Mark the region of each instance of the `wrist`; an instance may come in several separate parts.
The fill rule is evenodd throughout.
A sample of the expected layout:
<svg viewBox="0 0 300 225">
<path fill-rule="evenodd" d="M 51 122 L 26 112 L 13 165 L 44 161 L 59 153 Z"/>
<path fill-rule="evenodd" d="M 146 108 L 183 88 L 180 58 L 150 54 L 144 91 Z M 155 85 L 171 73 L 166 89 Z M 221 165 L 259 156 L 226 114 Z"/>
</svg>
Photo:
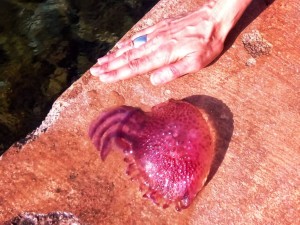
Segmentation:
<svg viewBox="0 0 300 225">
<path fill-rule="evenodd" d="M 212 12 L 211 16 L 213 21 L 215 21 L 217 34 L 222 41 L 226 41 L 225 40 L 229 32 L 234 26 L 237 22 L 249 4 L 250 4 L 251 0 L 217 0 L 212 8 Z"/>
</svg>

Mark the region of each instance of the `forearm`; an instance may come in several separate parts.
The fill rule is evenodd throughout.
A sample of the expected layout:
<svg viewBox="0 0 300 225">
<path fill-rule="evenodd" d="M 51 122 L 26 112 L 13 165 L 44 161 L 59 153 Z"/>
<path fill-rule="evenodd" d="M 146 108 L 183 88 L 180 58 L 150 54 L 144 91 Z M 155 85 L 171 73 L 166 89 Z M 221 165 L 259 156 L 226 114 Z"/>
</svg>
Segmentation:
<svg viewBox="0 0 300 225">
<path fill-rule="evenodd" d="M 224 41 L 227 35 L 240 18 L 245 10 L 251 2 L 253 0 L 217 0 L 214 5 L 212 9 L 212 16 L 218 25 L 217 30 L 218 28 L 218 34 L 220 38 Z"/>
</svg>

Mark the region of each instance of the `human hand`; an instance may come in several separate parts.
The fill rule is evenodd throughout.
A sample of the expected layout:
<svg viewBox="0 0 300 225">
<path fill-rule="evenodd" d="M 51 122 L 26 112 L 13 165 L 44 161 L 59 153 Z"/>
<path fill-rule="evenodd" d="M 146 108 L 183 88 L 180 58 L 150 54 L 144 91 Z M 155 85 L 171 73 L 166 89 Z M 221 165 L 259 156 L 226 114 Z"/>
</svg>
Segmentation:
<svg viewBox="0 0 300 225">
<path fill-rule="evenodd" d="M 135 34 L 131 39 L 121 42 L 117 45 L 118 49 L 114 52 L 106 55 L 98 60 L 97 64 L 90 69 L 91 74 L 99 77 L 102 82 L 109 83 L 129 78 L 138 75 L 150 72 L 150 80 L 153 85 L 163 84 L 183 75 L 196 72 L 210 63 L 222 52 L 225 38 L 230 29 L 225 30 L 221 26 L 218 20 L 215 19 L 212 5 L 207 4 L 198 10 L 176 19 L 167 19 L 162 21 L 157 24 Z M 136 48 L 133 45 L 133 39 L 147 34 L 147 42 Z"/>
</svg>

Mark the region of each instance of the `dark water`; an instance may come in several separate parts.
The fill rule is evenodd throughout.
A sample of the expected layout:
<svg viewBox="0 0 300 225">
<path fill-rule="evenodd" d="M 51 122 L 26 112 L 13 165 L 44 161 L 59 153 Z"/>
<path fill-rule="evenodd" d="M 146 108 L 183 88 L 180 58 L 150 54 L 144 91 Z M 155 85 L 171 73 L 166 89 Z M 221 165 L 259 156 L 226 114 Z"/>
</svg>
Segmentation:
<svg viewBox="0 0 300 225">
<path fill-rule="evenodd" d="M 38 126 L 45 117 L 55 99 L 95 62 L 97 58 L 103 55 L 151 8 L 156 4 L 159 0 L 0 0 L 0 154 L 16 141 L 24 137 Z"/>
</svg>

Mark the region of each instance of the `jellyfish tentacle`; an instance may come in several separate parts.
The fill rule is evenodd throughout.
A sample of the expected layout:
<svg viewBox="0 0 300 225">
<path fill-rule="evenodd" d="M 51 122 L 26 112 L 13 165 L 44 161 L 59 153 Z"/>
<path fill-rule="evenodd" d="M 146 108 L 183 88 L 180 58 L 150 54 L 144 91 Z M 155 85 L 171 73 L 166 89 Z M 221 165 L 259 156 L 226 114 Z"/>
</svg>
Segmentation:
<svg viewBox="0 0 300 225">
<path fill-rule="evenodd" d="M 119 118 L 116 120 L 114 120 L 104 128 L 102 129 L 102 133 L 99 135 L 103 138 L 101 138 L 100 148 L 103 153 L 104 157 L 105 155 L 107 156 L 106 152 L 108 148 L 109 144 L 113 138 L 114 138 L 117 145 L 121 145 L 118 147 L 125 147 L 125 142 L 121 143 L 121 139 L 122 141 L 126 135 L 126 134 L 122 132 L 123 127 L 125 126 L 136 111 L 136 109 L 132 107 L 133 108 L 128 107 L 129 111 L 126 112 L 121 119 Z"/>
<path fill-rule="evenodd" d="M 93 143 L 100 152 L 101 159 L 104 161 L 109 153 L 110 151 L 109 145 L 113 139 L 117 140 L 120 145 L 119 139 L 120 137 L 120 131 L 130 118 L 138 109 L 132 107 L 124 106 L 119 109 L 114 110 L 111 112 L 105 113 L 99 117 L 99 118 L 91 128 L 89 133 Z"/>
<path fill-rule="evenodd" d="M 119 129 L 119 118 L 114 120 L 113 120 L 108 123 L 108 124 L 103 127 L 99 127 L 94 134 L 94 136 L 91 136 L 93 144 L 94 144 L 96 148 L 100 151 L 102 150 L 103 141 L 106 136 L 106 135 L 109 130 L 113 130 L 113 134 L 114 133 Z"/>
<path fill-rule="evenodd" d="M 111 111 L 113 112 L 108 111 L 101 114 L 100 115 L 96 121 L 94 121 L 90 127 L 89 131 L 89 135 L 90 137 L 102 135 L 106 130 L 119 121 L 122 121 L 122 115 L 125 114 L 123 117 L 127 117 L 126 116 L 132 107 L 125 106 L 121 106 L 120 108 L 113 110 Z"/>
<path fill-rule="evenodd" d="M 113 126 L 106 131 L 102 136 L 98 149 L 100 150 L 101 159 L 104 161 L 109 153 L 111 149 L 110 147 L 110 143 L 114 140 L 116 145 L 126 153 L 130 153 L 130 152 L 132 149 L 132 144 L 135 137 L 131 136 L 121 132 L 120 130 L 120 126 L 119 124 L 115 124 L 117 125 Z"/>
<path fill-rule="evenodd" d="M 151 188 L 149 188 L 148 191 L 147 190 L 143 196 L 145 198 L 146 198 L 150 199 L 153 203 L 157 205 L 161 205 L 163 208 L 167 208 L 171 202 L 170 200 L 163 198 L 163 196 L 159 193 L 160 192 Z"/>
<path fill-rule="evenodd" d="M 190 195 L 188 191 L 186 191 L 186 192 L 182 198 L 179 202 L 181 209 L 185 209 L 188 208 L 191 203 Z"/>
<path fill-rule="evenodd" d="M 132 146 L 138 138 L 138 135 L 132 134 L 128 134 L 123 132 L 119 132 L 118 134 L 118 138 L 116 138 L 116 144 L 122 149 L 123 149 L 124 153 L 129 153 L 134 150 Z M 125 145 L 128 148 L 123 148 Z M 127 144 L 124 144 L 125 143 Z"/>
<path fill-rule="evenodd" d="M 132 108 L 133 107 L 126 106 L 122 106 L 110 111 L 104 112 L 98 117 L 96 121 L 93 122 L 89 129 L 89 131 L 88 133 L 90 137 L 93 137 L 97 131 L 99 127 L 102 127 L 104 122 L 106 122 L 107 119 L 114 117 L 114 115 L 126 112 L 128 111 L 128 108 Z"/>
<path fill-rule="evenodd" d="M 93 144 L 95 145 L 98 150 L 100 150 L 100 145 L 102 137 L 106 132 L 109 129 L 113 126 L 117 125 L 120 120 L 122 120 L 122 114 L 127 113 L 125 112 L 127 111 L 119 109 L 121 110 L 113 110 L 113 113 L 110 113 L 106 112 L 100 115 L 98 119 L 93 123 L 89 131 L 89 135 L 92 140 Z M 124 109 L 123 106 L 122 109 Z"/>
<path fill-rule="evenodd" d="M 117 146 L 121 149 L 123 149 L 124 154 L 131 154 L 133 150 L 134 150 L 132 145 L 137 141 L 139 140 L 140 136 L 139 134 L 141 126 L 137 123 L 136 118 L 139 118 L 140 114 L 138 113 L 143 113 L 142 111 L 136 108 L 135 109 L 126 119 L 124 119 L 121 123 L 117 133 L 115 141 Z"/>
<path fill-rule="evenodd" d="M 112 139 L 116 139 L 115 135 L 115 131 L 112 132 L 108 134 L 104 134 L 106 135 L 101 139 L 99 150 L 100 148 L 100 154 L 102 161 L 106 161 L 104 160 L 106 159 L 108 155 L 111 150 L 110 146 L 108 145 L 111 143 Z M 119 129 L 117 128 L 119 127 L 115 128 L 115 129 Z"/>
<path fill-rule="evenodd" d="M 126 140 L 125 140 L 121 137 L 119 135 L 118 133 L 118 135 L 115 139 L 116 146 L 120 149 L 123 149 L 123 151 L 126 155 L 129 154 L 132 148 L 131 143 L 130 143 Z M 128 158 L 125 157 L 124 160 L 126 163 L 128 160 Z"/>
</svg>

